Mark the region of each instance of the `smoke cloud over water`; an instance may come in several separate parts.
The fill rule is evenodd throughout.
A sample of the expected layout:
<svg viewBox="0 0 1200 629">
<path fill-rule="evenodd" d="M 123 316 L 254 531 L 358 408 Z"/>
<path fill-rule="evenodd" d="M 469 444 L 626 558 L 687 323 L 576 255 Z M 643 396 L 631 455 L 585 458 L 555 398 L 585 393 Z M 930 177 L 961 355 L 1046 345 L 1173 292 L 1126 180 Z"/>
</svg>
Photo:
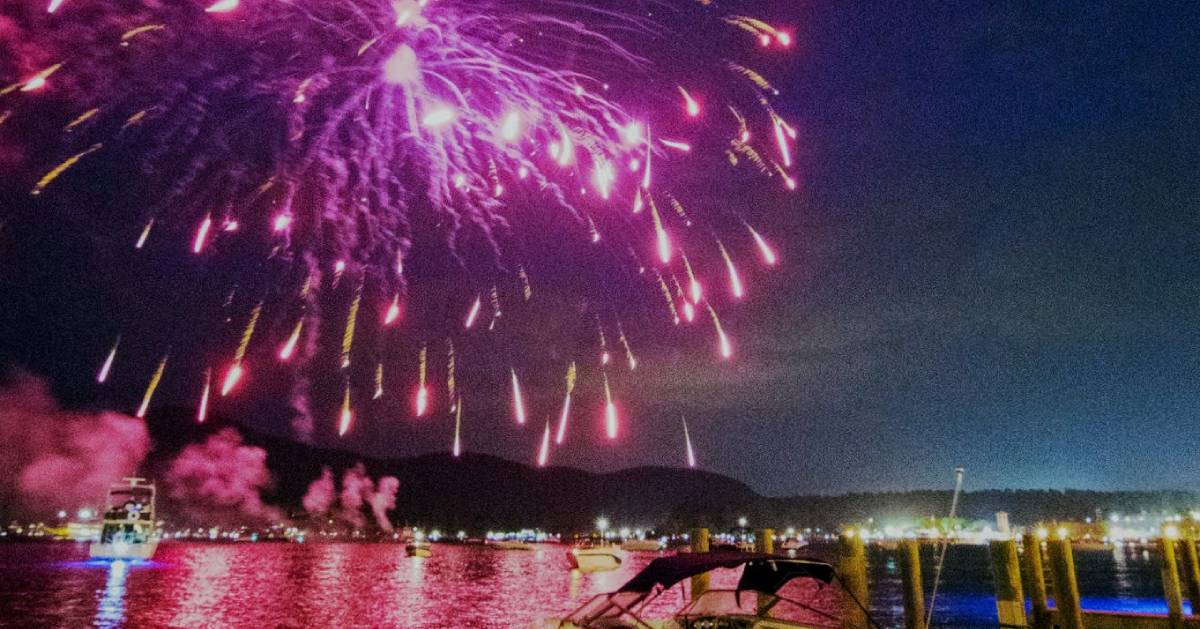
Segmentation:
<svg viewBox="0 0 1200 629">
<path fill-rule="evenodd" d="M 310 517 L 323 517 L 333 508 L 336 496 L 338 506 L 333 515 L 342 523 L 356 529 L 363 529 L 367 523 L 363 507 L 369 507 L 379 529 L 385 532 L 392 532 L 394 528 L 387 514 L 396 508 L 396 497 L 400 484 L 397 478 L 390 476 L 381 477 L 377 483 L 368 476 L 364 465 L 360 463 L 343 472 L 340 494 L 336 490 L 333 472 L 328 468 L 324 468 L 320 477 L 311 483 L 303 499 L 303 504 Z"/>
<path fill-rule="evenodd" d="M 5 442 L 0 449 L 0 503 L 6 503 L 32 515 L 44 515 L 62 509 L 72 510 L 85 506 L 102 507 L 110 485 L 135 473 L 152 445 L 145 425 L 141 420 L 115 412 L 68 411 L 60 409 L 44 380 L 22 371 L 15 371 L 0 381 L 0 430 Z"/>
<path fill-rule="evenodd" d="M 273 486 L 273 479 L 266 465 L 267 452 L 261 448 L 244 444 L 240 435 L 234 429 L 225 429 L 208 438 L 204 443 L 186 446 L 171 464 L 165 477 L 168 493 L 180 515 L 186 515 L 198 522 L 226 521 L 232 523 L 263 522 L 279 522 L 285 517 L 281 509 L 263 503 L 262 492 Z"/>
</svg>

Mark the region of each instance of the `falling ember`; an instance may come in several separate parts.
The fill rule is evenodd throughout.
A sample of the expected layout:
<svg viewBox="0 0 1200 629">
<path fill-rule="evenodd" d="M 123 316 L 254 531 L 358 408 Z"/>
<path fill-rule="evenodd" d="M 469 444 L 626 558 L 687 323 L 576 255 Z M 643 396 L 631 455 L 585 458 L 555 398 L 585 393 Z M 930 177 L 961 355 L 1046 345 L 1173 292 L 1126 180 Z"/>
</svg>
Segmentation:
<svg viewBox="0 0 1200 629">
<path fill-rule="evenodd" d="M 447 338 L 447 375 L 446 379 L 447 395 L 450 401 L 450 412 L 454 412 L 457 404 L 456 393 L 456 359 L 454 346 L 452 340 Z"/>
<path fill-rule="evenodd" d="M 363 287 L 363 283 L 360 282 L 350 306 L 345 329 L 343 335 L 341 351 L 341 368 L 345 369 L 350 366 L 350 358 L 358 313 L 361 303 Z"/>
<path fill-rule="evenodd" d="M 339 437 L 344 436 L 352 425 L 353 415 L 350 404 L 350 388 L 348 382 L 345 387 L 343 402 L 340 414 L 338 429 L 338 433 Z"/>
<path fill-rule="evenodd" d="M 212 220 L 211 215 L 206 215 L 198 227 L 194 239 L 192 248 L 193 254 L 200 254 L 203 250 L 205 246 L 207 237 L 212 225 Z"/>
<path fill-rule="evenodd" d="M 103 384 L 107 379 L 111 371 L 113 365 L 120 341 L 120 337 L 118 336 L 106 357 L 97 375 L 97 382 Z"/>
<path fill-rule="evenodd" d="M 212 4 L 205 9 L 205 12 L 210 13 L 228 13 L 237 9 L 240 3 L 239 0 L 219 0 Z"/>
<path fill-rule="evenodd" d="M 686 455 L 688 467 L 692 468 L 696 468 L 696 461 L 695 456 L 685 417 L 682 421 L 683 425 L 683 430 L 685 439 Z"/>
<path fill-rule="evenodd" d="M 558 427 L 556 432 L 555 441 L 556 445 L 561 445 L 565 439 L 567 423 L 569 416 L 571 397 L 576 381 L 576 365 L 573 361 L 569 366 L 566 378 L 566 392 Z"/>
<path fill-rule="evenodd" d="M 391 325 L 399 318 L 400 312 L 399 294 L 394 296 L 394 297 L 386 312 L 384 319 L 384 325 Z"/>
<path fill-rule="evenodd" d="M 466 318 L 464 326 L 467 330 L 473 326 L 475 322 L 481 307 L 481 296 L 477 296 L 477 297 L 470 309 Z"/>
<path fill-rule="evenodd" d="M 303 318 L 300 318 L 297 322 L 291 334 L 288 339 L 280 350 L 279 355 L 280 360 L 286 362 L 293 356 L 299 340 L 303 325 Z"/>
<path fill-rule="evenodd" d="M 774 266 L 777 262 L 777 258 L 776 254 L 770 246 L 760 234 L 752 227 L 747 224 L 746 226 L 754 239 L 764 261 L 768 266 Z"/>
<path fill-rule="evenodd" d="M 55 13 L 58 9 L 62 5 L 64 0 L 51 0 L 47 8 L 47 13 Z"/>
<path fill-rule="evenodd" d="M 505 140 L 511 142 L 517 140 L 520 134 L 521 128 L 521 118 L 520 113 L 516 111 L 512 111 L 505 116 L 501 128 L 501 137 Z"/>
<path fill-rule="evenodd" d="M 62 174 L 73 166 L 84 157 L 102 148 L 102 144 L 97 143 L 87 149 L 68 158 L 61 163 L 50 170 L 37 182 L 31 192 L 32 196 L 40 195 L 48 186 Z"/>
<path fill-rule="evenodd" d="M 197 413 L 197 423 L 204 423 L 207 415 L 211 385 L 211 368 L 205 370 L 204 383 Z"/>
<path fill-rule="evenodd" d="M 376 400 L 382 397 L 384 393 L 383 384 L 383 366 L 382 362 L 378 362 L 375 372 L 375 388 L 372 399 Z"/>
<path fill-rule="evenodd" d="M 551 428 L 549 418 L 546 422 L 537 459 L 537 463 L 538 467 L 545 467 L 548 462 L 549 450 L 550 444 Z"/>
<path fill-rule="evenodd" d="M 730 340 L 724 331 L 719 319 L 715 311 L 711 305 L 708 305 L 708 310 L 711 316 L 718 338 L 720 355 L 724 359 L 728 359 L 732 357 L 732 348 Z"/>
<path fill-rule="evenodd" d="M 686 300 L 684 300 L 682 308 L 685 320 L 689 323 L 693 322 L 695 318 L 695 309 L 692 303 Z"/>
<path fill-rule="evenodd" d="M 670 262 L 672 254 L 672 249 L 669 237 L 664 227 L 660 216 L 652 197 L 649 197 L 649 205 L 656 236 L 656 245 L 660 260 L 665 264 Z"/>
<path fill-rule="evenodd" d="M 135 249 L 142 249 L 146 242 L 154 224 L 154 219 L 150 218 L 141 232 L 135 244 Z"/>
<path fill-rule="evenodd" d="M 701 300 L 702 296 L 702 287 L 695 275 L 691 264 L 686 255 L 681 253 L 681 255 L 689 281 L 689 292 L 690 300 L 697 305 Z"/>
<path fill-rule="evenodd" d="M 606 372 L 604 378 L 604 385 L 606 402 L 605 413 L 605 421 L 606 435 L 608 439 L 613 440 L 617 438 L 618 430 L 618 418 L 616 406 L 613 400 Z"/>
<path fill-rule="evenodd" d="M 281 232 L 286 230 L 290 227 L 292 220 L 291 214 L 278 214 L 272 222 L 272 227 L 275 232 Z"/>
<path fill-rule="evenodd" d="M 457 458 L 462 454 L 461 436 L 462 404 L 460 397 L 456 402 L 454 437 L 452 447 L 452 455 Z"/>
<path fill-rule="evenodd" d="M 730 255 L 722 243 L 718 240 L 717 244 L 722 257 L 725 263 L 730 283 L 730 289 L 732 294 L 735 298 L 740 299 L 744 296 L 744 292 L 740 277 Z"/>
<path fill-rule="evenodd" d="M 684 100 L 685 110 L 689 117 L 698 117 L 700 113 L 700 106 L 684 87 L 679 86 L 678 89 Z"/>
<path fill-rule="evenodd" d="M 151 402 L 153 396 L 162 378 L 168 358 L 168 356 L 163 356 L 149 382 L 142 401 L 136 414 L 137 418 L 144 418 Z"/>
<path fill-rule="evenodd" d="M 773 123 L 776 140 L 779 152 L 782 160 L 785 167 L 791 167 L 792 163 L 791 150 L 788 142 L 788 138 L 782 120 L 775 116 Z"/>
<path fill-rule="evenodd" d="M 636 370 L 637 366 L 637 361 L 633 353 L 620 321 L 618 321 L 617 324 L 619 336 L 619 340 L 624 349 L 630 370 Z"/>
<path fill-rule="evenodd" d="M 243 366 L 239 363 L 234 363 L 226 373 L 220 393 L 222 397 L 227 396 L 234 388 L 243 376 Z"/>
<path fill-rule="evenodd" d="M 428 405 L 428 393 L 426 385 L 426 364 L 427 350 L 426 346 L 422 346 L 419 355 L 419 368 L 418 372 L 419 378 L 419 383 L 415 403 L 415 416 L 420 417 L 426 413 Z"/>
<path fill-rule="evenodd" d="M 525 408 L 517 376 L 515 369 L 511 369 L 511 374 L 513 393 L 513 401 L 516 420 L 518 425 L 525 425 L 526 419 Z"/>
<path fill-rule="evenodd" d="M 518 275 L 521 281 L 524 300 L 529 301 L 533 295 L 531 284 L 527 273 L 524 267 L 520 266 L 518 269 Z"/>
<path fill-rule="evenodd" d="M 659 141 L 665 146 L 672 149 L 685 153 L 691 152 L 692 147 L 689 143 L 680 141 L 663 139 Z"/>
<path fill-rule="evenodd" d="M 55 72 L 62 67 L 62 63 L 58 63 L 39 72 L 22 84 L 19 91 L 26 92 L 31 92 L 39 90 L 43 88 L 47 85 L 47 79 Z"/>
</svg>

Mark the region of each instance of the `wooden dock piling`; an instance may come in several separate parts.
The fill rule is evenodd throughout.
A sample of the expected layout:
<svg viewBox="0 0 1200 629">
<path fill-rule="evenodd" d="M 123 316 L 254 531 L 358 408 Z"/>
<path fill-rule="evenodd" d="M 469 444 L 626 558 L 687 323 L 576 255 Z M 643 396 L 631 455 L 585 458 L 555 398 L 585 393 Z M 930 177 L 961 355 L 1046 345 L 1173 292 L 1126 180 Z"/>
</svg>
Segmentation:
<svg viewBox="0 0 1200 629">
<path fill-rule="evenodd" d="M 1192 616 L 1200 615 L 1200 559 L 1197 552 L 1197 545 L 1194 533 L 1188 532 L 1184 537 L 1182 544 L 1184 551 L 1182 572 L 1187 586 L 1187 592 L 1191 605 Z"/>
<path fill-rule="evenodd" d="M 865 608 L 869 601 L 867 561 L 863 538 L 854 531 L 849 531 L 839 536 L 838 549 L 838 561 L 837 574 L 844 587 L 842 625 L 843 629 L 857 629 L 869 627 Z"/>
<path fill-rule="evenodd" d="M 1036 629 L 1050 629 L 1050 619 L 1042 551 L 1042 540 L 1033 532 L 1022 535 L 1022 544 L 1024 551 L 1024 591 L 1031 598 L 1032 626 Z"/>
<path fill-rule="evenodd" d="M 1063 629 L 1084 629 L 1079 591 L 1070 540 L 1066 536 L 1048 540 L 1047 545 L 1053 583 L 1056 608 L 1059 618 L 1058 628 Z"/>
<path fill-rule="evenodd" d="M 992 541 L 989 546 L 995 589 L 999 627 L 1025 628 L 1027 624 L 1025 609 L 1025 600 L 1021 582 L 1020 563 L 1018 558 L 1016 541 L 1010 539 Z"/>
<path fill-rule="evenodd" d="M 905 629 L 924 629 L 925 611 L 925 603 L 920 561 L 920 546 L 918 540 L 906 539 L 900 543 L 900 557 L 905 617 Z"/>
<path fill-rule="evenodd" d="M 692 529 L 690 536 L 690 545 L 692 553 L 705 553 L 710 551 L 709 530 L 705 528 Z M 710 578 L 708 573 L 704 573 L 691 577 L 691 594 L 693 601 L 709 590 L 710 584 Z"/>
<path fill-rule="evenodd" d="M 1162 578 L 1164 594 L 1168 609 L 1168 621 L 1170 629 L 1178 629 L 1183 626 L 1182 596 L 1179 572 L 1175 545 L 1178 534 L 1174 527 L 1165 527 L 1162 536 L 1158 539 L 1159 547 L 1162 557 Z"/>
<path fill-rule="evenodd" d="M 767 528 L 756 531 L 756 548 L 757 552 L 771 554 L 775 553 L 774 544 L 774 529 Z"/>
</svg>

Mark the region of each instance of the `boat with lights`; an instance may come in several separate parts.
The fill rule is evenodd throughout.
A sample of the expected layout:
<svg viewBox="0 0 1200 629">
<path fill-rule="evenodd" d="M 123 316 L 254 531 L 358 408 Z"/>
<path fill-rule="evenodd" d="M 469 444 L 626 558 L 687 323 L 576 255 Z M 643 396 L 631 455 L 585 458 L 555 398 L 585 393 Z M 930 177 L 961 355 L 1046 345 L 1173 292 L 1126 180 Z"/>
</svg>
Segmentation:
<svg viewBox="0 0 1200 629">
<path fill-rule="evenodd" d="M 618 547 L 605 541 L 588 539 L 573 546 L 566 553 L 570 567 L 584 572 L 597 572 L 614 570 L 621 566 L 625 557 L 625 552 Z"/>
<path fill-rule="evenodd" d="M 141 478 L 125 478 L 123 482 L 112 485 L 108 493 L 99 536 L 89 547 L 90 558 L 99 559 L 126 560 L 130 559 L 147 560 L 153 557 L 159 542 L 155 513 L 156 490 L 154 485 Z"/>
</svg>

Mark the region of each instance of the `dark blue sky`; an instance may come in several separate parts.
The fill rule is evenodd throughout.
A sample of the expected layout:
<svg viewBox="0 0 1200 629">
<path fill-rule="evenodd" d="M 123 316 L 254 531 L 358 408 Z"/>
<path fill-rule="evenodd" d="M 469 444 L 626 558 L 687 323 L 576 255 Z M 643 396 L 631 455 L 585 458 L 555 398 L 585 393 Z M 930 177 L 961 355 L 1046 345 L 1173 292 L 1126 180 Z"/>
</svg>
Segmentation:
<svg viewBox="0 0 1200 629">
<path fill-rule="evenodd" d="M 1200 331 L 1200 56 L 1194 32 L 1200 13 L 1195 3 L 1073 2 L 947 2 L 825 3 L 776 0 L 777 19 L 795 25 L 797 47 L 785 86 L 787 114 L 799 122 L 802 190 L 789 207 L 771 208 L 771 231 L 786 264 L 775 275 L 752 278 L 755 301 L 727 319 L 739 343 L 736 367 L 714 367 L 689 353 L 645 348 L 658 363 L 622 394 L 638 433 L 617 450 L 579 446 L 560 462 L 601 470 L 641 463 L 677 464 L 682 455 L 677 415 L 687 415 L 703 467 L 730 474 L 769 494 L 948 486 L 953 466 L 964 465 L 972 487 L 1192 487 L 1200 480 Z M 91 246 L 60 226 L 0 239 L 12 261 L 0 276 L 8 298 L 0 347 L 12 362 L 28 365 L 53 380 L 61 397 L 86 406 L 103 403 L 83 388 L 108 337 L 94 332 L 103 317 L 87 314 L 119 290 L 80 296 L 70 282 L 86 283 Z M 366 428 L 354 445 L 380 454 L 442 447 L 445 436 L 379 426 Z M 492 430 L 473 438 L 478 449 L 529 460 L 530 436 Z M 546 378 L 547 400 L 557 397 L 555 375 Z"/>
</svg>

